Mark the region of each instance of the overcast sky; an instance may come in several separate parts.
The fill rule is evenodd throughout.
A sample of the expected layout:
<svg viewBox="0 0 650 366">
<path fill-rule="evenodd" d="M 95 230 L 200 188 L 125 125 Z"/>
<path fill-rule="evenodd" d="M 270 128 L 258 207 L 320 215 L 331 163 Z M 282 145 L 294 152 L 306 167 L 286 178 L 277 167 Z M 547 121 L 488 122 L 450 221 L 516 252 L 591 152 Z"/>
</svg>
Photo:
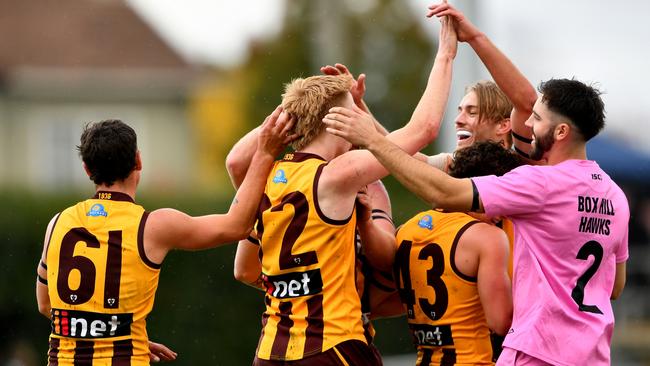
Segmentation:
<svg viewBox="0 0 650 366">
<path fill-rule="evenodd" d="M 242 61 L 246 55 L 247 42 L 252 38 L 274 37 L 280 30 L 282 17 L 285 11 L 285 0 L 279 0 L 163 0 L 126 0 L 142 16 L 176 49 L 190 61 L 207 64 L 215 64 L 228 67 Z"/>
<path fill-rule="evenodd" d="M 520 68 L 534 85 L 551 77 L 575 77 L 583 81 L 598 82 L 603 91 L 608 115 L 607 132 L 626 139 L 638 147 L 650 152 L 650 127 L 646 121 L 650 121 L 650 81 L 648 41 L 650 37 L 650 2 L 643 0 L 627 0 L 623 2 L 607 2 L 603 0 L 539 0 L 531 1 L 509 0 L 458 0 L 451 2 L 462 8 L 474 6 L 472 19 Z M 131 5 L 162 34 L 167 41 L 190 61 L 228 67 L 245 60 L 247 44 L 251 38 L 273 37 L 278 34 L 286 5 L 284 0 L 211 1 L 205 0 L 127 0 Z M 454 78 L 456 90 L 450 101 L 453 105 L 462 86 L 473 79 L 490 77 L 483 70 L 479 61 L 466 45 L 460 49 Z M 429 0 L 410 0 L 410 6 L 424 10 Z M 356 6 L 368 6 L 377 0 L 348 0 Z M 448 128 L 442 133 L 449 138 L 453 132 Z M 448 113 L 447 120 L 454 116 Z"/>
</svg>

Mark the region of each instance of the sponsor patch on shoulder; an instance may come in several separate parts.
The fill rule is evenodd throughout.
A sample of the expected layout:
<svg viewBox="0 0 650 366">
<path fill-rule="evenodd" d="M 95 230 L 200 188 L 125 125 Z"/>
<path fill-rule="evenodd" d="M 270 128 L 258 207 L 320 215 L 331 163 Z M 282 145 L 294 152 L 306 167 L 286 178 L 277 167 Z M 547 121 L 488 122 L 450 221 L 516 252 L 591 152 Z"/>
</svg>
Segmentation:
<svg viewBox="0 0 650 366">
<path fill-rule="evenodd" d="M 86 215 L 89 216 L 93 217 L 97 217 L 102 216 L 107 218 L 108 214 L 105 210 L 103 205 L 101 204 L 94 204 L 87 213 Z"/>
<path fill-rule="evenodd" d="M 418 222 L 418 226 L 425 229 L 432 230 L 433 226 L 432 221 L 432 217 L 429 215 L 424 215 Z"/>
<path fill-rule="evenodd" d="M 282 183 L 286 184 L 287 183 L 287 179 L 285 173 L 283 169 L 279 169 L 276 173 L 273 179 L 273 183 Z"/>
</svg>

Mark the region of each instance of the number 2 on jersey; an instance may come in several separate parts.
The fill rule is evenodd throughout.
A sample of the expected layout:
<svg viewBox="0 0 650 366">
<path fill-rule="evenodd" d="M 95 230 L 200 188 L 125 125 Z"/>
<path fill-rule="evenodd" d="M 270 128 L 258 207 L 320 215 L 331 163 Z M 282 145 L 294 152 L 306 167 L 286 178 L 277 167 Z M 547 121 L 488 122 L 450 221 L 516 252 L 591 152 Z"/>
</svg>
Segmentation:
<svg viewBox="0 0 650 366">
<path fill-rule="evenodd" d="M 294 191 L 284 196 L 279 204 L 272 207 L 268 196 L 264 195 L 260 206 L 260 212 L 266 211 L 270 208 L 270 212 L 277 212 L 284 211 L 287 204 L 293 206 L 294 213 L 282 239 L 279 261 L 279 268 L 283 270 L 298 267 L 307 266 L 318 263 L 317 254 L 314 250 L 297 254 L 292 253 L 293 246 L 302 233 L 307 223 L 309 208 L 309 204 L 304 194 L 298 191 Z M 257 228 L 258 234 L 261 237 L 263 233 L 263 221 L 258 215 L 258 224 Z"/>
<path fill-rule="evenodd" d="M 600 243 L 592 240 L 583 245 L 578 252 L 576 259 L 587 260 L 589 256 L 594 256 L 594 261 L 590 267 L 579 277 L 575 286 L 572 291 L 571 296 L 578 306 L 579 310 L 585 312 L 589 312 L 597 314 L 603 314 L 601 310 L 595 305 L 586 305 L 583 303 L 584 299 L 584 291 L 588 281 L 591 279 L 598 269 L 601 263 L 603 256 L 603 249 Z"/>
<path fill-rule="evenodd" d="M 61 300 L 70 305 L 77 305 L 82 304 L 90 300 L 95 292 L 96 274 L 96 268 L 92 260 L 82 255 L 74 255 L 75 248 L 81 241 L 89 248 L 100 248 L 100 243 L 97 237 L 84 228 L 80 227 L 72 229 L 66 233 L 62 240 L 60 251 L 57 281 L 57 290 Z M 108 239 L 108 249 L 106 266 L 104 300 L 104 308 L 119 308 L 119 293 L 122 257 L 122 231 L 110 231 Z M 80 278 L 79 285 L 76 290 L 71 289 L 69 283 L 70 272 L 77 269 Z"/>
</svg>

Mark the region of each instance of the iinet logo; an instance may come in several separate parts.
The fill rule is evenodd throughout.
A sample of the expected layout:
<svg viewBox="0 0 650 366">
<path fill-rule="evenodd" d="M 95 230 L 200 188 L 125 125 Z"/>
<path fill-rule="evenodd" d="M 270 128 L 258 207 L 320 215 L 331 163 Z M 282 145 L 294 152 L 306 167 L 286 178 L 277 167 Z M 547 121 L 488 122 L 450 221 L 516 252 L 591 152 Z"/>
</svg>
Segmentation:
<svg viewBox="0 0 650 366">
<path fill-rule="evenodd" d="M 268 294 L 276 298 L 292 298 L 316 294 L 322 292 L 322 286 L 323 286 L 320 269 L 309 270 L 311 271 L 288 273 L 275 276 L 268 276 L 264 275 L 263 278 Z"/>
<path fill-rule="evenodd" d="M 68 310 L 52 309 L 52 332 L 57 335 L 75 338 L 108 338 L 122 336 L 130 334 L 130 325 L 132 322 L 132 313 L 120 314 L 107 314 Z"/>
</svg>

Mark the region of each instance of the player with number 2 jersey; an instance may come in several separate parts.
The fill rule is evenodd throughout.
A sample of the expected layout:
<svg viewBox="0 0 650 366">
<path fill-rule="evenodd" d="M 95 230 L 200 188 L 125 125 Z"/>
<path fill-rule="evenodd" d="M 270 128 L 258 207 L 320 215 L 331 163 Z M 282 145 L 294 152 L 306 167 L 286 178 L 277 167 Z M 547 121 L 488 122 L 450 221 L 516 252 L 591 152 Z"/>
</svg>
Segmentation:
<svg viewBox="0 0 650 366">
<path fill-rule="evenodd" d="M 365 341 L 362 323 L 359 297 L 355 286 L 355 237 L 356 217 L 354 213 L 344 220 L 331 220 L 323 215 L 313 193 L 318 190 L 319 176 L 326 162 L 318 156 L 299 152 L 286 155 L 284 159 L 276 163 L 269 178 L 261 204 L 257 232 L 261 244 L 262 270 L 266 291 L 266 310 L 263 315 L 263 328 L 257 352 L 257 358 L 269 360 L 293 360 L 302 359 L 325 351 L 347 340 Z"/>
<path fill-rule="evenodd" d="M 613 331 L 614 319 L 610 299 L 616 275 L 616 264 L 625 262 L 628 256 L 627 241 L 629 210 L 625 194 L 595 162 L 586 160 L 568 160 L 553 166 L 523 166 L 498 179 L 494 176 L 473 178 L 487 215 L 494 216 L 508 215 L 516 227 L 515 238 L 513 291 L 514 315 L 512 327 L 504 342 L 504 347 L 512 348 L 544 361 L 564 365 L 596 365 L 609 363 L 609 347 Z M 561 363 L 556 355 L 562 355 Z"/>
</svg>

